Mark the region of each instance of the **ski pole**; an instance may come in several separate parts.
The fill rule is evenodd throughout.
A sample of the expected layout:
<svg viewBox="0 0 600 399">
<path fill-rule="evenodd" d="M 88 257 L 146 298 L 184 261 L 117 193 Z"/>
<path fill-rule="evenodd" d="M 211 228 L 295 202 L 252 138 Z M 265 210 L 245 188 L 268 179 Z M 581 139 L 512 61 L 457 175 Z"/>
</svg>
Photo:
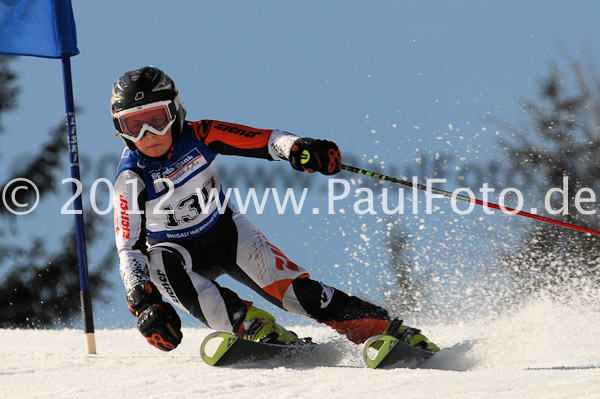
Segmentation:
<svg viewBox="0 0 600 399">
<path fill-rule="evenodd" d="M 403 185 L 408 187 L 415 188 L 431 193 L 438 194 L 448 198 L 455 198 L 463 201 L 498 210 L 506 213 L 519 215 L 547 223 L 594 235 L 600 236 L 600 231 L 595 230 L 569 223 L 543 216 L 519 210 L 489 202 L 485 202 L 476 198 L 466 196 L 449 192 L 444 190 L 405 180 L 400 179 L 369 171 L 355 167 L 342 164 L 340 169 L 385 181 Z"/>
</svg>

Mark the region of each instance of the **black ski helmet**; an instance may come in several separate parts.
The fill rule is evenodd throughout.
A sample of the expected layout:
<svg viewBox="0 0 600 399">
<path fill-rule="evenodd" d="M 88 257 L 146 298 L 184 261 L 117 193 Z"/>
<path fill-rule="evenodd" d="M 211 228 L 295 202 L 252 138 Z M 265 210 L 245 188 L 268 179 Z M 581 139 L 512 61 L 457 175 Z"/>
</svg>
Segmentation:
<svg viewBox="0 0 600 399">
<path fill-rule="evenodd" d="M 112 90 L 111 105 L 111 111 L 115 128 L 122 133 L 119 121 L 113 116 L 118 112 L 139 106 L 161 101 L 171 100 L 171 114 L 174 115 L 175 121 L 172 128 L 172 135 L 174 143 L 179 139 L 185 120 L 186 111 L 182 106 L 179 99 L 178 91 L 172 79 L 160 69 L 150 65 L 127 72 L 120 77 L 114 85 Z M 133 142 L 123 138 L 126 145 L 134 151 L 136 148 Z"/>
</svg>

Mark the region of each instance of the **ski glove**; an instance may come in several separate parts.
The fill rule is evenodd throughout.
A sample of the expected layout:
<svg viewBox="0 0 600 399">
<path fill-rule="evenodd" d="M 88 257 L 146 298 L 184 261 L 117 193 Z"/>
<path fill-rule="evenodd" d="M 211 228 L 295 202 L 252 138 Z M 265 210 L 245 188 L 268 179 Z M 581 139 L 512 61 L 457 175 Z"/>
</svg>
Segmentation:
<svg viewBox="0 0 600 399">
<path fill-rule="evenodd" d="M 181 341 L 182 336 L 180 319 L 172 305 L 163 301 L 161 296 L 154 284 L 150 282 L 135 285 L 127 294 L 127 300 L 128 306 L 133 315 L 137 317 L 137 325 L 138 329 L 150 344 L 155 347 L 164 351 L 169 351 L 176 348 Z"/>
<path fill-rule="evenodd" d="M 341 168 L 341 154 L 339 149 L 335 142 L 331 141 L 308 138 L 299 138 L 292 144 L 289 157 L 289 161 L 294 169 L 311 173 L 317 171 L 325 175 L 332 175 L 339 172 Z"/>
</svg>

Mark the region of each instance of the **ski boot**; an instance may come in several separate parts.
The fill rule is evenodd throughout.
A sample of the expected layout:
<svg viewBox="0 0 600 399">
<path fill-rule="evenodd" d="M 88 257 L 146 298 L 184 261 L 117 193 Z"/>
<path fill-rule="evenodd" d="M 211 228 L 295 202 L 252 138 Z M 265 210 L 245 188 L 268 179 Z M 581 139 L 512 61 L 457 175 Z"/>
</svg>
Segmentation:
<svg viewBox="0 0 600 399">
<path fill-rule="evenodd" d="M 428 340 L 428 338 L 421 334 L 421 330 L 411 327 L 402 324 L 402 320 L 394 319 L 389 322 L 382 334 L 388 335 L 392 336 L 409 345 L 435 352 L 440 349 L 438 346 Z"/>
<path fill-rule="evenodd" d="M 302 342 L 294 332 L 289 331 L 277 324 L 274 317 L 267 312 L 253 306 L 247 312 L 245 319 L 242 325 L 241 337 L 248 340 L 265 343 L 285 345 L 290 344 L 294 344 Z"/>
</svg>

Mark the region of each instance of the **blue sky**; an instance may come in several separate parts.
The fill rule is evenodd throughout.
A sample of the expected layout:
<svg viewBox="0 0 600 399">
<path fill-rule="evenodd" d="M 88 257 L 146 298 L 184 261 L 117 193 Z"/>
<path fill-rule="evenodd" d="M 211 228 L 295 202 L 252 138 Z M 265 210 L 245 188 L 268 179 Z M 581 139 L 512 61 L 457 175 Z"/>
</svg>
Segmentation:
<svg viewBox="0 0 600 399">
<path fill-rule="evenodd" d="M 194 1 L 162 2 L 105 0 L 101 2 L 73 2 L 80 54 L 72 59 L 75 102 L 82 109 L 76 116 L 86 200 L 93 180 L 103 176 L 112 179 L 123 143 L 114 137 L 109 111 L 111 85 L 125 71 L 152 63 L 174 78 L 190 120 L 217 119 L 264 128 L 279 128 L 299 135 L 336 140 L 346 158 L 359 166 L 404 176 L 406 171 L 421 171 L 437 157 L 453 157 L 453 166 L 444 173 L 452 179 L 461 167 L 503 159 L 497 147 L 497 129 L 490 117 L 525 124 L 519 99 L 535 99 L 539 80 L 548 73 L 552 61 L 564 66 L 568 55 L 582 60 L 599 57 L 598 3 L 591 1 L 302 1 Z M 321 176 L 301 177 L 312 184 L 304 213 L 279 215 L 271 209 L 251 219 L 288 256 L 311 271 L 313 276 L 340 288 L 381 301 L 377 288 L 385 278 L 386 253 L 379 242 L 387 219 L 381 216 L 360 216 L 352 213 L 353 198 L 339 202 L 346 212 L 325 215 L 327 178 Z M 489 252 L 512 239 L 505 233 L 529 227 L 532 222 L 515 217 L 474 215 L 459 217 L 452 214 L 447 203 L 439 199 L 439 209 L 432 215 L 405 215 L 398 218 L 412 236 L 413 252 L 423 262 L 430 260 L 447 267 L 492 262 Z M 27 156 L 30 146 L 43 141 L 49 129 L 64 120 L 61 63 L 56 60 L 20 57 L 11 64 L 19 72 L 21 91 L 18 110 L 4 117 L 5 134 L 1 137 L 3 169 L 14 171 Z M 72 228 L 72 216 L 60 215 L 60 208 L 69 195 L 68 187 L 29 217 L 19 218 L 17 237 L 46 234 L 51 248 L 57 225 L 62 232 Z M 262 169 L 289 183 L 300 177 L 287 164 L 221 156 L 220 168 L 236 171 L 235 183 L 241 187 L 252 187 Z M 99 326 L 117 324 L 127 315 L 121 286 L 113 290 L 115 305 L 96 305 Z M 363 183 L 350 174 L 338 176 L 354 180 L 353 190 Z M 117 267 L 106 272 L 120 285 Z M 454 190 L 454 179 L 441 189 Z M 321 209 L 319 216 L 309 212 L 314 206 Z M 112 241 L 110 227 L 105 241 Z"/>
</svg>

